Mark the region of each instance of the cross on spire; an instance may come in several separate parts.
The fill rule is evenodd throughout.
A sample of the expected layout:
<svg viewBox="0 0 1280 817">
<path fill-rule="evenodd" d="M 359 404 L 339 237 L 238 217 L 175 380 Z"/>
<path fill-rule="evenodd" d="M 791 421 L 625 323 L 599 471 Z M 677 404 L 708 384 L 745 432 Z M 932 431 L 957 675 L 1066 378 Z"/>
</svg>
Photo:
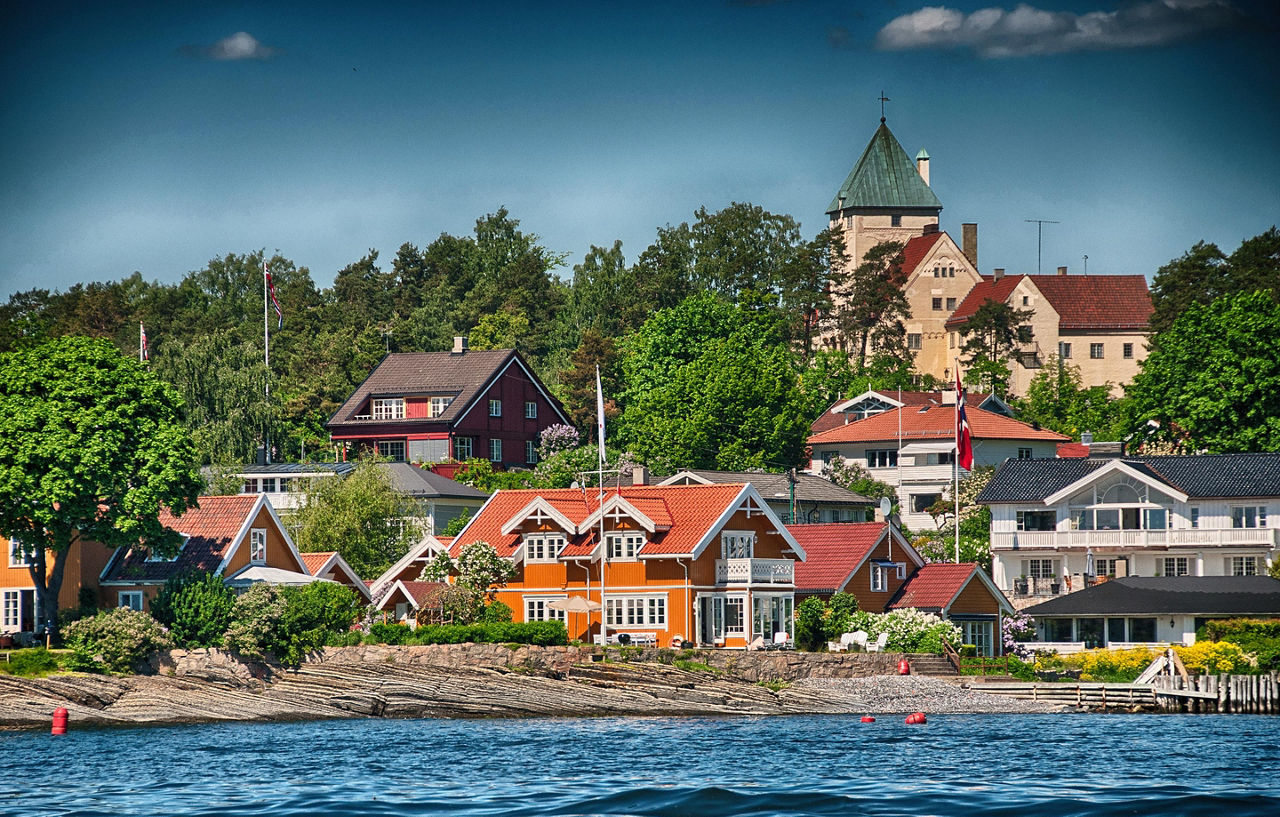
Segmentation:
<svg viewBox="0 0 1280 817">
<path fill-rule="evenodd" d="M 885 103 L 891 100 L 885 95 L 883 89 L 879 98 L 878 98 L 881 104 L 881 111 L 882 115 L 880 120 L 882 124 L 886 122 L 885 115 Z"/>
</svg>

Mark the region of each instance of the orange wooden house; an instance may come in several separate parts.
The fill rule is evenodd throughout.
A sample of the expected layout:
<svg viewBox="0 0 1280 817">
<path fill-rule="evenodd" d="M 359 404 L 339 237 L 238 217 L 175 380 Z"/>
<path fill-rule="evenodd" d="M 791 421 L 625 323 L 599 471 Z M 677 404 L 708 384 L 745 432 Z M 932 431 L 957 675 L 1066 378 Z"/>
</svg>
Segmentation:
<svg viewBox="0 0 1280 817">
<path fill-rule="evenodd" d="M 32 558 L 19 541 L 10 541 L 0 536 L 7 557 L 0 564 L 0 633 L 34 632 L 39 629 L 35 601 L 35 586 L 28 565 Z M 70 546 L 59 594 L 59 610 L 75 609 L 80 606 L 80 591 L 86 587 L 93 596 L 95 604 L 99 604 L 98 577 L 113 553 L 110 549 L 96 542 L 76 538 Z M 53 570 L 53 559 L 50 553 L 46 559 L 46 575 Z"/>
<path fill-rule="evenodd" d="M 571 639 L 598 640 L 602 630 L 611 642 L 625 633 L 633 643 L 668 643 L 687 640 L 708 646 L 745 647 L 758 638 L 767 643 L 794 638 L 795 563 L 805 558 L 805 551 L 750 484 L 637 486 L 608 489 L 601 498 L 596 489 L 498 491 L 450 544 L 455 558 L 466 545 L 483 540 L 496 548 L 499 555 L 515 562 L 517 574 L 496 597 L 512 608 L 514 621 L 559 620 L 565 622 Z M 578 613 L 555 610 L 550 603 L 576 596 L 588 601 L 594 609 Z"/>
<path fill-rule="evenodd" d="M 861 610 L 878 613 L 911 607 L 949 619 L 963 630 L 964 643 L 975 644 L 983 655 L 999 654 L 1002 617 L 1013 610 L 1011 603 L 976 563 L 928 563 L 905 539 L 898 528 L 885 522 L 870 523 L 797 525 L 788 528 L 808 553 L 808 559 L 796 569 L 797 598 L 813 596 L 826 597 L 841 591 L 856 596 Z"/>
</svg>

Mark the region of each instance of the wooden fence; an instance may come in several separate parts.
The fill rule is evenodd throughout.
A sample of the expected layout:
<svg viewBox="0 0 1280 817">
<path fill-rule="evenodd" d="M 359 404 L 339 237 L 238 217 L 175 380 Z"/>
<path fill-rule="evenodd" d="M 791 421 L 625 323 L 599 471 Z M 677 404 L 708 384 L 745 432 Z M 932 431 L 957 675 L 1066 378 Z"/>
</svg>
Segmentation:
<svg viewBox="0 0 1280 817">
<path fill-rule="evenodd" d="M 1078 682 L 1048 682 L 1022 683 L 973 681 L 969 686 L 977 691 L 1088 709 L 1154 709 L 1158 711 L 1280 714 L 1280 679 L 1275 675 L 1222 675 L 1199 676 L 1159 676 L 1151 683 L 1117 684 Z"/>
</svg>

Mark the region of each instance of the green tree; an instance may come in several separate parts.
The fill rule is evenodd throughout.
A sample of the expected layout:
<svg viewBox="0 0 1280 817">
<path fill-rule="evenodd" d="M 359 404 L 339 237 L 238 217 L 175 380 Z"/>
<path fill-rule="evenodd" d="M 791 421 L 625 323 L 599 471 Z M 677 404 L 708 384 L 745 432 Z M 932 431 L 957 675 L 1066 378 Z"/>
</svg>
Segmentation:
<svg viewBox="0 0 1280 817">
<path fill-rule="evenodd" d="M 860 265 L 851 271 L 837 271 L 832 283 L 836 304 L 835 327 L 842 346 L 853 359 L 856 372 L 866 370 L 874 356 L 885 355 L 909 362 L 912 357 L 906 347 L 905 321 L 910 318 L 910 308 L 904 290 L 907 276 L 903 269 L 903 244 L 899 242 L 882 242 L 869 249 Z"/>
<path fill-rule="evenodd" d="M 512 308 L 505 308 L 496 312 L 482 316 L 469 335 L 469 348 L 477 350 L 514 349 L 527 353 L 526 339 L 530 330 L 529 320 L 522 310 Z"/>
<path fill-rule="evenodd" d="M 1007 394 L 1011 372 L 1009 363 L 1017 359 L 1020 344 L 1034 340 L 1028 321 L 1034 316 L 1033 310 L 1019 310 L 1002 301 L 988 300 L 983 303 L 962 324 L 959 331 L 963 339 L 961 348 L 969 382 L 976 388 L 986 388 L 997 394 Z"/>
<path fill-rule="evenodd" d="M 290 520 L 298 526 L 295 542 L 303 552 L 338 551 L 360 577 L 376 577 L 408 551 L 422 534 L 417 522 L 418 510 L 411 498 L 395 490 L 389 473 L 373 459 L 364 459 L 346 476 L 314 478 L 308 484 L 301 504 Z"/>
<path fill-rule="evenodd" d="M 1025 398 L 1013 401 L 1020 419 L 1069 436 L 1076 440 L 1080 439 L 1083 431 L 1092 431 L 1096 440 L 1117 440 L 1125 436 L 1130 425 L 1129 415 L 1130 400 L 1112 398 L 1110 384 L 1084 388 L 1079 367 L 1062 360 L 1054 353 L 1029 384 Z"/>
<path fill-rule="evenodd" d="M 452 587 L 455 591 L 444 596 L 445 612 L 461 624 L 471 624 L 484 618 L 486 604 L 493 602 L 496 593 L 515 575 L 516 569 L 512 562 L 499 556 L 493 546 L 486 542 L 478 541 L 463 545 L 456 560 L 445 550 L 423 569 L 420 580 L 442 582 L 449 576 L 455 577 Z"/>
<path fill-rule="evenodd" d="M 200 487 L 195 451 L 181 422 L 182 400 L 133 358 L 121 355 L 109 341 L 69 336 L 0 357 L 0 534 L 21 543 L 28 554 L 40 625 L 56 626 L 59 594 L 71 544 L 79 537 L 113 547 L 143 545 L 155 553 L 175 554 L 181 541 L 178 534 L 163 527 L 157 517 L 162 507 L 178 515 L 194 504 Z"/>
<path fill-rule="evenodd" d="M 1153 308 L 1151 327 L 1155 333 L 1165 332 L 1187 308 L 1195 304 L 1207 305 L 1225 295 L 1269 289 L 1276 296 L 1280 296 L 1280 233 L 1274 225 L 1268 231 L 1246 240 L 1228 257 L 1213 243 L 1199 242 L 1180 258 L 1171 261 L 1159 269 L 1152 280 L 1151 293 Z"/>
<path fill-rule="evenodd" d="M 618 368 L 619 359 L 615 341 L 592 326 L 583 331 L 580 343 L 569 358 L 570 367 L 560 375 L 565 407 L 576 426 L 582 429 L 594 427 L 596 411 L 596 373 L 599 368 L 602 391 L 605 399 L 606 424 L 611 425 L 620 413 L 616 399 L 620 392 Z"/>
<path fill-rule="evenodd" d="M 851 491 L 875 500 L 887 497 L 897 506 L 898 500 L 896 489 L 892 486 L 874 479 L 867 470 L 858 463 L 847 460 L 837 455 L 824 469 L 826 476 L 836 484 Z"/>
<path fill-rule="evenodd" d="M 1280 451 L 1280 318 L 1280 306 L 1269 291 L 1225 295 L 1208 305 L 1192 304 L 1166 330 L 1153 338 L 1151 351 L 1127 393 L 1134 399 L 1136 419 L 1159 423 L 1159 437 L 1182 445 L 1189 450 L 1204 450 L 1210 453 Z"/>
<path fill-rule="evenodd" d="M 168 628 L 177 646 L 185 648 L 204 648 L 221 646 L 225 632 L 230 623 L 235 599 L 235 592 L 225 584 L 223 577 L 211 571 L 183 573 L 168 580 L 151 603 L 150 610 L 153 617 Z"/>
</svg>

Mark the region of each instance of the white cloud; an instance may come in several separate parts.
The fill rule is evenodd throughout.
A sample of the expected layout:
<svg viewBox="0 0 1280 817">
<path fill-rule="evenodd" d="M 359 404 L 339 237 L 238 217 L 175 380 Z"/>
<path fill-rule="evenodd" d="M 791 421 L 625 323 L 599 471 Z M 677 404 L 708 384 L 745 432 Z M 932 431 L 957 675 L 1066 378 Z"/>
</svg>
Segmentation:
<svg viewBox="0 0 1280 817">
<path fill-rule="evenodd" d="M 280 50 L 262 43 L 249 33 L 239 31 L 208 46 L 187 46 L 180 50 L 189 56 L 222 61 L 253 60 L 268 60 L 279 54 Z"/>
<path fill-rule="evenodd" d="M 1115 11 L 1095 11 L 1082 14 L 1048 11 L 1021 3 L 1011 11 L 990 7 L 968 14 L 945 7 L 926 7 L 891 20 L 877 35 L 876 46 L 883 50 L 946 49 L 970 48 L 983 57 L 992 58 L 1159 46 L 1190 39 L 1210 32 L 1239 26 L 1247 17 L 1228 0 L 1149 0 L 1128 4 Z"/>
</svg>

